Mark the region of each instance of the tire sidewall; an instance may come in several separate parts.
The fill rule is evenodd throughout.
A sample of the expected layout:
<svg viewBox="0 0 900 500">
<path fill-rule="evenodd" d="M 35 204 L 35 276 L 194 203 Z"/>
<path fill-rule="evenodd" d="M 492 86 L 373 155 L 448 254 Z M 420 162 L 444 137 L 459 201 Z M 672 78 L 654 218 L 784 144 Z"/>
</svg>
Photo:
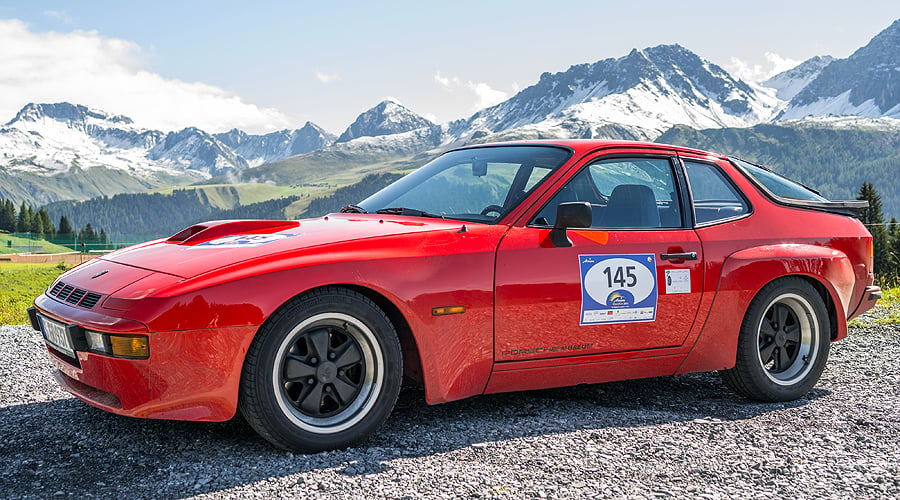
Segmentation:
<svg viewBox="0 0 900 500">
<path fill-rule="evenodd" d="M 784 278 L 766 285 L 753 300 L 745 315 L 741 328 L 735 369 L 741 377 L 747 378 L 743 382 L 749 393 L 745 395 L 757 400 L 775 402 L 795 400 L 807 394 L 817 382 L 826 364 L 830 346 L 830 324 L 827 310 L 819 293 L 807 282 L 800 278 Z M 809 320 L 817 329 L 816 338 L 812 339 L 812 365 L 800 379 L 787 384 L 773 381 L 768 374 L 760 359 L 758 341 L 759 329 L 766 313 L 776 300 L 787 295 L 797 295 L 808 303 L 811 310 Z"/>
<path fill-rule="evenodd" d="M 392 410 L 398 394 L 402 371 L 401 353 L 395 330 L 383 312 L 371 301 L 353 292 L 345 293 L 341 290 L 315 294 L 290 304 L 277 319 L 265 325 L 254 340 L 254 347 L 258 349 L 257 366 L 245 366 L 245 370 L 255 370 L 253 377 L 241 377 L 249 384 L 244 389 L 252 391 L 257 405 L 256 411 L 263 429 L 256 429 L 265 437 L 280 447 L 309 452 L 343 448 L 366 438 L 381 426 Z M 281 370 L 277 358 L 283 343 L 299 324 L 310 318 L 327 313 L 338 313 L 350 316 L 365 324 L 372 334 L 374 340 L 372 348 L 379 350 L 382 363 L 380 389 L 363 417 L 349 428 L 336 432 L 315 432 L 299 427 L 279 404 L 279 397 L 273 379 Z"/>
</svg>

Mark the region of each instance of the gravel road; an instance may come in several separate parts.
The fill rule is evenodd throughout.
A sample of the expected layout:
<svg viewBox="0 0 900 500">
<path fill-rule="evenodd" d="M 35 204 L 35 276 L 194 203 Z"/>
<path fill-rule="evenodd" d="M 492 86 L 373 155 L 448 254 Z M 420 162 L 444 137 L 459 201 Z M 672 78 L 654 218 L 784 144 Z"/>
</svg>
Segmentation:
<svg viewBox="0 0 900 500">
<path fill-rule="evenodd" d="M 805 399 L 785 404 L 757 404 L 736 397 L 712 373 L 481 397 L 429 407 L 418 390 L 405 390 L 385 427 L 363 447 L 311 455 L 292 454 L 272 448 L 240 421 L 217 424 L 130 419 L 102 412 L 66 395 L 51 378 L 48 356 L 37 333 L 23 327 L 0 327 L 0 497 L 150 497 L 154 498 L 387 497 L 605 497 L 654 498 L 667 496 L 706 498 L 900 497 L 900 327 L 876 326 L 852 329 L 849 338 L 833 345 L 831 358 L 820 383 Z"/>
</svg>

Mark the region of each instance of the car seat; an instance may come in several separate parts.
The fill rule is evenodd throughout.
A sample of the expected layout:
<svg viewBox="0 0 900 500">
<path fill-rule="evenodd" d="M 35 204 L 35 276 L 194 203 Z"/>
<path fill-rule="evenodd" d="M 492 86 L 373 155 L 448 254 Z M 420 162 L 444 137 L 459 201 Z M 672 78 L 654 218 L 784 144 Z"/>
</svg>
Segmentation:
<svg viewBox="0 0 900 500">
<path fill-rule="evenodd" d="M 615 187 L 610 196 L 600 224 L 601 227 L 660 227 L 660 221 L 659 212 L 654 194 L 650 187 L 642 185 L 635 185 L 623 184 Z"/>
</svg>

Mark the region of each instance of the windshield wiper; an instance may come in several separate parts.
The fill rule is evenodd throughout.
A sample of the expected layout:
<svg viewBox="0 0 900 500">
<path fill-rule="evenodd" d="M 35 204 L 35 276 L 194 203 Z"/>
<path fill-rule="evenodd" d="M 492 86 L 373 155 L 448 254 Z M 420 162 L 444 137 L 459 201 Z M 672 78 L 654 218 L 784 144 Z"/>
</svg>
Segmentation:
<svg viewBox="0 0 900 500">
<path fill-rule="evenodd" d="M 368 213 L 366 210 L 361 207 L 357 205 L 351 205 L 353 204 L 343 207 L 340 211 L 340 213 L 361 213 L 363 214 Z"/>
<path fill-rule="evenodd" d="M 383 214 L 396 215 L 420 217 L 439 218 L 444 219 L 443 215 L 434 214 L 420 210 L 403 207 L 392 207 L 390 208 L 385 208 L 374 211 L 377 214 Z"/>
</svg>

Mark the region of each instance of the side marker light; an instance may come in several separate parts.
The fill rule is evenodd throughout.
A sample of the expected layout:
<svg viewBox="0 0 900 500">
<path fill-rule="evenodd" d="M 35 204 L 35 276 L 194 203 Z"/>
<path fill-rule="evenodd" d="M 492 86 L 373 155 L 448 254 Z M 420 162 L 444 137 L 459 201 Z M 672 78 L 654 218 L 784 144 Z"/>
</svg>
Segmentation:
<svg viewBox="0 0 900 500">
<path fill-rule="evenodd" d="M 465 306 L 459 305 L 460 306 L 455 306 L 437 307 L 432 309 L 432 315 L 435 316 L 458 314 L 464 313 L 466 309 Z"/>
</svg>

